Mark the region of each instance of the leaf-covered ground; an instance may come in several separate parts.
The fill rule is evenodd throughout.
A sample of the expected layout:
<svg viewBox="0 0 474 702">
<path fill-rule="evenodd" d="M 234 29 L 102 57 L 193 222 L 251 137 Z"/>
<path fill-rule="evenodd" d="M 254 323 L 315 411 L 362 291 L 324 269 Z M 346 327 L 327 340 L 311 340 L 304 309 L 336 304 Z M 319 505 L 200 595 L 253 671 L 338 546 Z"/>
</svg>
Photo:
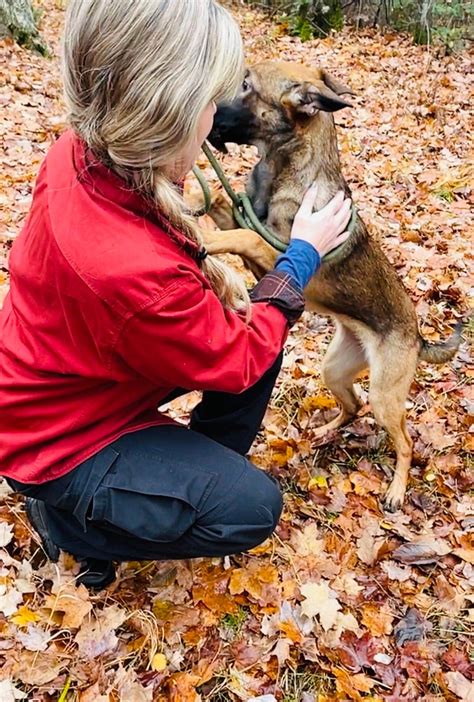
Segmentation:
<svg viewBox="0 0 474 702">
<path fill-rule="evenodd" d="M 318 446 L 312 438 L 313 429 L 335 414 L 334 401 L 321 384 L 318 370 L 332 332 L 329 320 L 307 313 L 288 340 L 284 369 L 252 454 L 254 462 L 278 477 L 285 494 L 285 512 L 274 537 L 253 552 L 222 560 L 122 564 L 116 583 L 96 596 L 75 585 L 75 562 L 65 554 L 58 566 L 42 563 L 19 499 L 0 483 L 0 700 L 74 701 L 87 702 L 197 701 L 328 702 L 335 700 L 474 702 L 473 664 L 469 646 L 474 627 L 474 505 L 469 495 L 473 479 L 469 389 L 473 374 L 466 341 L 453 363 L 439 367 L 420 365 L 408 403 L 409 426 L 416 448 L 406 504 L 399 514 L 384 513 L 381 502 L 394 462 L 393 449 L 366 406 L 357 420 Z M 249 62 L 271 57 L 324 65 L 358 92 L 354 108 L 337 114 L 344 171 L 360 212 L 398 270 L 416 304 L 423 333 L 430 341 L 445 337 L 456 320 L 466 316 L 472 246 L 469 224 L 469 65 L 466 55 L 440 59 L 398 35 L 356 34 L 348 29 L 335 37 L 302 45 L 262 16 L 240 6 L 234 10 L 243 30 Z M 53 0 L 43 0 L 42 30 L 53 51 L 52 59 L 40 58 L 6 41 L 0 44 L 1 229 L 0 296 L 6 292 L 8 280 L 7 252 L 27 213 L 39 162 L 64 125 L 57 55 L 63 12 Z M 251 148 L 234 149 L 223 161 L 235 185 L 242 185 L 256 157 Z M 196 397 L 190 397 L 170 410 L 183 420 Z M 367 380 L 361 377 L 358 391 L 366 398 Z"/>
</svg>

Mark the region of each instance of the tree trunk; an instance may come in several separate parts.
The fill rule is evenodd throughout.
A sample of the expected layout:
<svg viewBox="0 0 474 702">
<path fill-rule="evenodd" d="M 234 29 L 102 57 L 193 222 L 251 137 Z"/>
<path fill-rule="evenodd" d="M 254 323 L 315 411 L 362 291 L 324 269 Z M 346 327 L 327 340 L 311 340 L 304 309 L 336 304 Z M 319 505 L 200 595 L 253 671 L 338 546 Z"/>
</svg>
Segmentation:
<svg viewBox="0 0 474 702">
<path fill-rule="evenodd" d="M 40 36 L 37 30 L 31 2 L 31 0 L 0 0 L 0 36 L 10 36 L 19 43 L 36 50 L 44 55 L 48 53 L 46 45 Z"/>
<path fill-rule="evenodd" d="M 431 24 L 431 17 L 434 0 L 419 0 L 419 18 L 415 27 L 414 36 L 416 43 L 423 44 L 430 44 Z"/>
</svg>

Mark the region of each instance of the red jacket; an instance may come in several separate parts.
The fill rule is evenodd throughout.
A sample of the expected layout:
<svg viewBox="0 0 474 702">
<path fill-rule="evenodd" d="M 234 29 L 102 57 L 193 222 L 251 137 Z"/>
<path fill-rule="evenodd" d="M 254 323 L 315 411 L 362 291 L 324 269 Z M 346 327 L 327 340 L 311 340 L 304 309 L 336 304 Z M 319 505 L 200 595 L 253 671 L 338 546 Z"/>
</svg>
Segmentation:
<svg viewBox="0 0 474 702">
<path fill-rule="evenodd" d="M 269 302 L 254 303 L 252 321 L 248 324 L 238 315 L 223 308 L 196 261 L 196 247 L 166 223 L 152 207 L 136 193 L 126 189 L 124 181 L 96 161 L 81 141 L 69 130 L 53 146 L 40 169 L 28 218 L 12 249 L 10 260 L 11 286 L 0 315 L 0 474 L 24 482 L 39 483 L 61 476 L 124 433 L 173 420 L 157 412 L 157 405 L 176 387 L 239 393 L 256 382 L 275 360 L 286 338 L 288 323 L 283 313 Z"/>
</svg>

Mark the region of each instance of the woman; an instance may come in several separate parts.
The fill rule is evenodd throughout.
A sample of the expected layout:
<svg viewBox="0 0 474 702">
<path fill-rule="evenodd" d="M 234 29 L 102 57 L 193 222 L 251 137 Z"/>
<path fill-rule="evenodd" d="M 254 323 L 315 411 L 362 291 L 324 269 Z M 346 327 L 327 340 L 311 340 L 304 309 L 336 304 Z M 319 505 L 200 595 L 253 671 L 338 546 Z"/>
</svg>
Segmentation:
<svg viewBox="0 0 474 702">
<path fill-rule="evenodd" d="M 234 94 L 242 68 L 242 41 L 233 19 L 213 0 L 70 0 L 65 27 L 63 73 L 71 127 L 51 149 L 40 169 L 29 216 L 10 254 L 11 288 L 0 317 L 0 473 L 27 498 L 27 513 L 47 555 L 56 561 L 61 547 L 81 561 L 81 582 L 100 589 L 114 579 L 113 560 L 169 559 L 230 554 L 253 547 L 273 533 L 283 504 L 278 485 L 244 458 L 258 430 L 281 364 L 281 353 L 290 325 L 303 310 L 302 288 L 318 268 L 320 257 L 344 241 L 351 203 L 340 194 L 322 211 L 312 214 L 315 193 L 310 190 L 296 218 L 289 250 L 248 296 L 238 277 L 220 261 L 205 254 L 196 223 L 184 204 L 178 184 L 189 171 L 212 124 L 216 101 Z M 181 393 L 196 389 L 204 391 L 188 428 L 177 424 L 156 409 Z"/>
</svg>

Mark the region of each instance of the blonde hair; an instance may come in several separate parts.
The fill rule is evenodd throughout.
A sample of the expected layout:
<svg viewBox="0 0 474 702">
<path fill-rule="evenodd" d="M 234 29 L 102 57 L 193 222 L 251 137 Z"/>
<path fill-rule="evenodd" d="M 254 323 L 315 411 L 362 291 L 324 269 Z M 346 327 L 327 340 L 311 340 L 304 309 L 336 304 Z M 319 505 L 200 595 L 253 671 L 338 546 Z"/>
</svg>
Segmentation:
<svg viewBox="0 0 474 702">
<path fill-rule="evenodd" d="M 188 211 L 179 189 L 166 174 L 166 169 L 196 136 L 199 117 L 208 103 L 231 97 L 235 92 L 243 74 L 243 51 L 239 30 L 229 13 L 214 0 L 71 0 L 67 11 L 63 45 L 63 77 L 70 124 L 97 156 L 153 201 L 170 222 L 192 241 L 201 245 L 202 241 L 196 220 Z M 202 270 L 225 307 L 250 311 L 248 293 L 239 276 L 219 259 L 208 256 L 202 262 Z"/>
</svg>

